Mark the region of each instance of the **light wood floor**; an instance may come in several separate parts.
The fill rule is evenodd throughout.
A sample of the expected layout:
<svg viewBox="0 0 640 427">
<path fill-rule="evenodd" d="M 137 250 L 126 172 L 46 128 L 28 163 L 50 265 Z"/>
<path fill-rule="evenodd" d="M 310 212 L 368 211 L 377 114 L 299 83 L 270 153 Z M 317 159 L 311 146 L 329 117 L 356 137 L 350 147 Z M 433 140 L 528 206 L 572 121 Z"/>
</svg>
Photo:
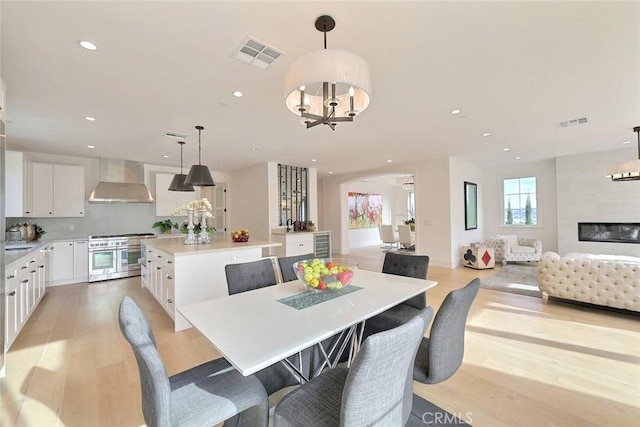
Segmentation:
<svg viewBox="0 0 640 427">
<path fill-rule="evenodd" d="M 479 427 L 518 426 L 635 426 L 640 418 L 640 317 L 542 300 L 537 298 L 481 289 L 468 317 L 464 363 L 456 375 L 442 384 L 430 386 L 414 383 L 416 393 Z M 159 349 L 170 375 L 216 357 L 216 351 L 193 329 L 174 334 L 171 321 L 147 291 L 140 288 L 139 277 L 93 284 L 81 284 L 51 288 L 7 355 L 7 377 L 1 381 L 1 426 L 137 426 L 143 424 L 137 367 L 129 345 L 121 336 L 117 322 L 117 306 L 124 295 L 131 295 L 146 313 L 157 337 Z M 429 278 L 440 284 L 428 293 L 428 303 L 437 309 L 449 290 L 463 286 L 475 277 L 490 275 L 492 270 L 479 271 L 463 268 L 453 270 L 430 267 Z M 378 247 L 351 251 L 350 257 L 357 259 L 361 267 L 380 271 L 384 254 Z"/>
</svg>

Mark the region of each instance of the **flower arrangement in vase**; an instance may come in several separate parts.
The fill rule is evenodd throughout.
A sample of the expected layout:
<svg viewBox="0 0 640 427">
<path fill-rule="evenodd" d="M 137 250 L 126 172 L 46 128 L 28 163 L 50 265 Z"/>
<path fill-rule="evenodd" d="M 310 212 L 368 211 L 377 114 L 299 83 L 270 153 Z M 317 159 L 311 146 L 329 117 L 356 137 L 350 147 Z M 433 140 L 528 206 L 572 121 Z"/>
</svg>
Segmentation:
<svg viewBox="0 0 640 427">
<path fill-rule="evenodd" d="M 187 233 L 187 238 L 184 244 L 205 244 L 210 242 L 209 233 L 216 229 L 205 224 L 207 218 L 213 218 L 211 212 L 212 206 L 206 197 L 199 200 L 193 200 L 186 205 L 181 206 L 175 209 L 171 214 L 176 215 L 187 213 L 188 217 L 180 228 L 183 233 Z"/>
</svg>

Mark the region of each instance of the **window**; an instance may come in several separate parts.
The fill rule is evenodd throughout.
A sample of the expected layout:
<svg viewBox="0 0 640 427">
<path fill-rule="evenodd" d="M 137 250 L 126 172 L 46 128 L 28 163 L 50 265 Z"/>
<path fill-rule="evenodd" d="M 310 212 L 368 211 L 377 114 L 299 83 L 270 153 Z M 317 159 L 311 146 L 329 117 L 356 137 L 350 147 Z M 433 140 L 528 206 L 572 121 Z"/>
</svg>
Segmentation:
<svg viewBox="0 0 640 427">
<path fill-rule="evenodd" d="M 415 192 L 410 190 L 407 194 L 407 220 L 414 218 L 415 218 Z"/>
<path fill-rule="evenodd" d="M 279 212 L 279 225 L 283 226 L 291 224 L 295 221 L 306 221 L 308 204 L 307 198 L 308 186 L 308 168 L 291 166 L 279 164 L 278 169 Z"/>
<path fill-rule="evenodd" d="M 512 225 L 516 226 L 527 225 L 538 225 L 539 221 L 537 207 L 536 177 L 522 177 L 524 178 L 505 179 L 503 182 L 503 193 L 504 197 L 503 214 L 504 225 Z"/>
</svg>

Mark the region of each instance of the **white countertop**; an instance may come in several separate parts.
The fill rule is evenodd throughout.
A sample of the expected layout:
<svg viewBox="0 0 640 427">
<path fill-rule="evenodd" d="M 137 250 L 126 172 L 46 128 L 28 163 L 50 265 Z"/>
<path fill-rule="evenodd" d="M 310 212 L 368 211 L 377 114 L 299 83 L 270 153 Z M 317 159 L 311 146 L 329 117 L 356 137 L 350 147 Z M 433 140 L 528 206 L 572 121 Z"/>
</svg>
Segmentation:
<svg viewBox="0 0 640 427">
<path fill-rule="evenodd" d="M 197 253 L 222 252 L 251 248 L 260 248 L 281 246 L 281 243 L 256 240 L 251 240 L 248 242 L 233 242 L 229 237 L 223 238 L 215 238 L 212 236 L 211 243 L 203 245 L 186 245 L 183 243 L 186 237 L 184 234 L 173 238 L 151 239 L 145 240 L 146 245 L 152 247 L 174 256 L 179 256 Z"/>
<path fill-rule="evenodd" d="M 277 235 L 288 235 L 305 234 L 322 233 L 326 233 L 330 231 L 325 231 L 321 230 L 309 231 L 291 231 L 287 232 L 285 228 L 277 228 L 271 230 L 271 233 Z"/>
<path fill-rule="evenodd" d="M 35 245 L 33 247 L 26 249 L 17 249 L 5 250 L 5 268 L 10 268 L 12 264 L 17 262 L 26 257 L 32 253 L 38 251 L 47 245 L 47 243 L 41 242 L 29 242 Z M 5 245 L 10 247 L 10 245 Z"/>
</svg>

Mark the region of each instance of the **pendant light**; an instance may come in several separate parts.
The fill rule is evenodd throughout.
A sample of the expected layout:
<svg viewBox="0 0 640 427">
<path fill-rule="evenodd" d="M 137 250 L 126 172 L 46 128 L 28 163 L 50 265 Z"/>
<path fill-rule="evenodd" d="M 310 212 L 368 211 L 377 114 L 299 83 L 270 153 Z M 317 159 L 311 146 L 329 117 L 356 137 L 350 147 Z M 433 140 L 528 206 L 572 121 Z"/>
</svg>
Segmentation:
<svg viewBox="0 0 640 427">
<path fill-rule="evenodd" d="M 195 186 L 215 186 L 213 179 L 209 170 L 207 166 L 201 164 L 201 131 L 205 128 L 202 126 L 195 126 L 199 133 L 199 161 L 198 165 L 193 165 L 185 181 L 185 184 Z"/>
<path fill-rule="evenodd" d="M 194 192 L 195 190 L 192 185 L 185 184 L 185 182 L 187 175 L 183 174 L 183 147 L 185 143 L 184 141 L 178 141 L 178 144 L 180 144 L 180 151 L 181 155 L 180 160 L 180 174 L 176 174 L 173 178 L 168 189 L 169 191 L 173 191 Z"/>
<path fill-rule="evenodd" d="M 640 126 L 636 126 L 632 130 L 638 134 L 638 159 L 624 163 L 615 165 L 607 170 L 605 173 L 607 178 L 610 178 L 613 182 L 636 181 L 640 181 Z"/>
</svg>

